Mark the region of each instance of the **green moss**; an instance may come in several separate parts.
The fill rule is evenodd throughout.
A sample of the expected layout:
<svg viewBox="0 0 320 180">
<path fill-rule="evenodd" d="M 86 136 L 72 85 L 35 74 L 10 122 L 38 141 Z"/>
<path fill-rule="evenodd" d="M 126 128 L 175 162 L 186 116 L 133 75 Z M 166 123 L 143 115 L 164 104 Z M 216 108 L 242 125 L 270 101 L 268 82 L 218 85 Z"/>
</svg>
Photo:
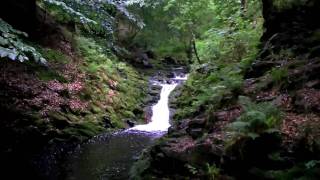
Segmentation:
<svg viewBox="0 0 320 180">
<path fill-rule="evenodd" d="M 90 109 L 92 113 L 96 114 L 103 113 L 102 109 L 99 107 L 93 104 L 92 104 Z"/>
<path fill-rule="evenodd" d="M 29 69 L 31 69 L 34 73 L 39 79 L 44 81 L 57 80 L 61 82 L 66 82 L 66 80 L 63 76 L 59 74 L 59 72 L 54 69 L 53 69 L 50 67 L 39 66 L 38 64 L 28 61 L 30 62 L 26 62 L 26 66 L 27 65 Z"/>
<path fill-rule="evenodd" d="M 123 115 L 124 117 L 135 118 L 135 114 L 133 112 L 129 111 L 124 111 Z"/>
<path fill-rule="evenodd" d="M 241 91 L 243 83 L 243 78 L 239 71 L 235 71 L 235 67 L 238 65 L 229 65 L 218 70 L 217 68 L 208 66 L 206 67 L 208 72 L 204 73 L 199 73 L 200 69 L 197 69 L 191 73 L 188 80 L 182 90 L 181 94 L 176 99 L 174 103 L 178 109 L 174 117 L 174 119 L 178 120 L 199 115 L 199 113 L 210 114 L 210 112 L 226 104 L 225 100 L 224 102 L 225 97 L 232 96 L 232 92 L 237 92 Z"/>
<path fill-rule="evenodd" d="M 49 62 L 60 63 L 65 64 L 69 62 L 70 62 L 70 58 L 66 55 L 59 51 L 48 48 L 40 48 L 40 51 L 47 60 Z"/>
<path fill-rule="evenodd" d="M 63 121 L 68 121 L 68 118 L 63 114 L 59 112 L 50 112 L 49 115 L 51 118 L 56 120 Z"/>
<path fill-rule="evenodd" d="M 80 121 L 80 117 L 77 116 L 73 114 L 69 113 L 65 115 L 67 116 L 66 117 L 72 122 L 79 122 Z"/>
<path fill-rule="evenodd" d="M 66 82 L 65 78 L 63 77 L 55 71 L 51 69 L 41 69 L 35 72 L 39 78 L 41 80 L 46 81 L 57 80 L 61 82 Z"/>
<path fill-rule="evenodd" d="M 86 80 L 87 87 L 86 92 L 81 96 L 87 98 L 85 100 L 95 102 L 90 107 L 90 111 L 98 116 L 107 115 L 111 120 L 113 125 L 119 128 L 123 128 L 124 124 L 123 119 L 135 118 L 134 110 L 138 108 L 142 108 L 141 105 L 146 94 L 147 82 L 135 69 L 126 63 L 120 61 L 107 49 L 97 41 L 91 38 L 79 37 L 76 40 L 78 52 L 82 55 L 85 62 L 82 66 L 81 69 L 89 74 L 90 78 Z M 107 96 L 111 89 L 114 93 L 111 97 Z M 113 100 L 107 104 L 109 98 Z M 103 109 L 107 109 L 105 113 Z"/>
<path fill-rule="evenodd" d="M 71 136 L 80 137 L 91 137 L 95 135 L 100 133 L 105 130 L 105 129 L 101 127 L 102 126 L 98 124 L 93 122 L 86 122 L 79 123 L 65 129 L 64 128 L 62 132 Z"/>
</svg>

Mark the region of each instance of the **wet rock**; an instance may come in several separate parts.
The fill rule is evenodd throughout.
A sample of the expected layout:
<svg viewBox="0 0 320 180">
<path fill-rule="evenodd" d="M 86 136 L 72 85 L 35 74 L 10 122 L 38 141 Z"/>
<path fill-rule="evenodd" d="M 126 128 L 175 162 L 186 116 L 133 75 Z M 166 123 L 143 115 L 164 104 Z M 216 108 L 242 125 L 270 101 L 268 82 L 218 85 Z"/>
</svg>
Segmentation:
<svg viewBox="0 0 320 180">
<path fill-rule="evenodd" d="M 145 60 L 143 60 L 143 63 L 144 67 L 148 68 L 152 68 L 153 66 L 149 61 Z"/>
<path fill-rule="evenodd" d="M 160 92 L 161 91 L 157 89 L 155 90 L 150 90 L 148 93 L 149 95 L 154 96 L 158 96 Z"/>
<path fill-rule="evenodd" d="M 134 127 L 135 126 L 135 122 L 133 120 L 127 119 L 126 122 L 130 127 Z"/>
<path fill-rule="evenodd" d="M 167 56 L 162 60 L 167 64 L 177 64 L 175 59 L 169 56 Z"/>
<path fill-rule="evenodd" d="M 145 50 L 145 55 L 146 53 L 148 57 L 152 59 L 156 58 L 156 54 L 152 51 L 151 50 L 147 50 L 146 52 Z"/>
<path fill-rule="evenodd" d="M 160 94 L 162 87 L 157 85 L 152 85 L 150 88 L 148 93 L 149 95 L 146 99 L 145 103 L 148 104 L 155 104 L 160 98 Z"/>
<path fill-rule="evenodd" d="M 111 119 L 107 116 L 105 116 L 103 117 L 104 127 L 107 128 L 114 128 L 114 124 L 113 126 Z"/>
<path fill-rule="evenodd" d="M 144 109 L 144 119 L 146 123 L 151 122 L 151 119 L 153 114 L 152 107 L 150 106 L 146 107 Z"/>
<path fill-rule="evenodd" d="M 150 89 L 153 91 L 159 91 L 160 92 L 162 88 L 161 86 L 157 85 L 152 85 Z"/>
<path fill-rule="evenodd" d="M 66 118 L 63 114 L 57 113 L 51 113 L 50 115 L 52 123 L 54 124 L 54 126 L 60 129 L 62 129 L 68 126 L 70 126 L 70 124 L 67 117 Z"/>
<path fill-rule="evenodd" d="M 174 72 L 170 72 L 165 76 L 168 78 L 174 78 L 175 76 Z"/>
<path fill-rule="evenodd" d="M 188 127 L 191 128 L 204 128 L 206 124 L 206 120 L 204 119 L 193 119 L 195 120 L 190 120 L 188 123 Z"/>
<path fill-rule="evenodd" d="M 194 139 L 196 139 L 202 136 L 203 134 L 203 129 L 201 128 L 196 128 L 194 129 L 187 129 L 188 134 Z"/>
<path fill-rule="evenodd" d="M 144 103 L 149 105 L 150 103 L 150 105 L 154 104 L 160 99 L 160 95 L 155 96 L 149 95 L 145 98 Z"/>
<path fill-rule="evenodd" d="M 142 108 L 137 108 L 132 111 L 135 115 L 140 115 L 144 113 L 142 112 L 144 112 Z"/>
</svg>

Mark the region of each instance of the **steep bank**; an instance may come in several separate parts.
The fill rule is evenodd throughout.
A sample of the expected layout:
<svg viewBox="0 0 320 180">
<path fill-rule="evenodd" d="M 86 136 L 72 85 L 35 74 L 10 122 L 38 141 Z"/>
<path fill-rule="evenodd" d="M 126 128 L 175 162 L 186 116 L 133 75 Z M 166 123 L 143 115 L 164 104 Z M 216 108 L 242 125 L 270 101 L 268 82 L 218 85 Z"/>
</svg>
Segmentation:
<svg viewBox="0 0 320 180">
<path fill-rule="evenodd" d="M 252 65 L 246 66 L 242 63 L 234 65 L 227 65 L 205 66 L 195 69 L 186 85 L 174 104 L 179 108 L 175 118 L 175 123 L 168 135 L 151 148 L 133 168 L 133 178 L 152 179 L 164 178 L 173 179 L 182 179 L 186 178 L 201 179 L 292 179 L 296 178 L 313 179 L 319 179 L 319 133 L 318 129 L 319 115 L 318 103 L 319 85 L 319 56 L 318 52 L 319 36 L 319 24 L 313 21 L 320 7 L 318 1 L 291 1 L 263 0 L 264 33 L 261 42 L 260 52 Z M 244 68 L 239 72 L 239 66 Z"/>
<path fill-rule="evenodd" d="M 22 63 L 17 61 L 12 61 L 1 48 L 0 75 L 0 112 L 1 166 L 5 168 L 2 170 L 14 178 L 22 174 L 29 175 L 33 178 L 37 175 L 37 165 L 33 164 L 32 159 L 42 151 L 44 147 L 49 149 L 59 145 L 56 150 L 60 151 L 60 144 L 64 144 L 68 147 L 101 133 L 109 130 L 129 127 L 128 121 L 135 123 L 144 121 L 144 113 L 143 108 L 148 105 L 146 101 L 148 77 L 129 64 L 116 56 L 102 42 L 98 37 L 86 36 L 68 30 L 59 24 L 50 24 L 59 27 L 52 34 L 48 34 L 43 41 L 35 41 L 31 38 L 16 38 L 23 43 L 30 44 L 47 60 L 45 65 L 30 61 Z M 8 37 L 7 33 L 13 33 L 12 27 L 1 20 L 1 39 Z M 8 48 L 7 41 L 1 41 L 1 47 Z M 19 170 L 21 174 L 13 173 Z M 63 152 L 55 152 L 63 154 Z"/>
</svg>

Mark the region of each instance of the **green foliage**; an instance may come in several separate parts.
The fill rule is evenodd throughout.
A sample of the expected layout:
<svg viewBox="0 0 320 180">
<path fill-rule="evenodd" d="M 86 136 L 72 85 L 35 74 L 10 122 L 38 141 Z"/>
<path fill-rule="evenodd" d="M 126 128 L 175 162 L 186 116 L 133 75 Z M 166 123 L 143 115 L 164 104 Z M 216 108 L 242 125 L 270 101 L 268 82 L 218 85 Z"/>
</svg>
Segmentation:
<svg viewBox="0 0 320 180">
<path fill-rule="evenodd" d="M 309 1 L 305 0 L 273 0 L 273 5 L 280 10 L 288 9 L 293 7 L 295 6 L 299 6 L 304 5 Z"/>
<path fill-rule="evenodd" d="M 283 67 L 281 68 L 273 68 L 270 72 L 271 76 L 273 81 L 278 84 L 282 82 L 282 81 L 288 77 L 288 69 Z"/>
<path fill-rule="evenodd" d="M 96 22 L 86 17 L 81 13 L 75 10 L 64 3 L 65 2 L 54 0 L 43 0 L 43 3 L 47 9 L 51 9 L 50 10 L 55 12 L 57 18 L 57 15 L 62 16 L 66 16 L 60 18 L 67 19 L 71 19 L 75 21 L 76 22 L 86 24 L 92 24 L 90 23 L 96 24 Z"/>
<path fill-rule="evenodd" d="M 302 180 L 314 180 L 319 179 L 319 169 L 320 171 L 319 161 L 315 160 L 312 160 L 304 163 L 300 163 L 296 165 L 291 168 L 283 170 L 276 170 L 264 172 L 262 173 L 265 174 L 265 178 L 266 177 L 274 179 L 285 180 L 297 179 Z"/>
<path fill-rule="evenodd" d="M 138 73 L 134 68 L 127 64 L 118 60 L 116 56 L 115 56 L 97 40 L 91 38 L 79 37 L 76 39 L 77 43 L 77 48 L 79 52 L 85 60 L 84 64 L 81 68 L 89 74 L 90 79 L 87 79 L 88 93 L 95 96 L 91 96 L 91 101 L 100 104 L 105 104 L 107 111 L 107 113 L 115 127 L 124 128 L 124 120 L 129 118 L 133 120 L 138 119 L 142 121 L 141 114 L 134 114 L 133 111 L 140 108 L 144 97 L 147 85 L 144 83 L 146 82 Z M 109 103 L 106 104 L 107 100 Z"/>
<path fill-rule="evenodd" d="M 276 132 L 281 120 L 281 111 L 271 103 L 267 102 L 259 103 L 258 104 L 251 102 L 249 98 L 241 96 L 239 98 L 239 103 L 241 104 L 244 111 L 242 115 L 233 123 L 229 125 L 230 129 L 239 135 L 239 134 L 250 137 L 253 139 L 261 135 L 259 134 Z"/>
<path fill-rule="evenodd" d="M 26 42 L 22 39 L 27 37 L 28 36 L 26 33 L 16 30 L 10 25 L 4 21 L 0 18 L 0 58 L 7 58 L 14 61 L 18 61 L 23 62 L 29 60 L 33 60 L 36 62 L 43 63 L 41 64 L 46 64 L 46 61 L 38 51 L 33 47 L 27 44 Z"/>
<path fill-rule="evenodd" d="M 218 179 L 218 177 L 220 174 L 220 169 L 216 167 L 216 166 L 215 164 L 211 165 L 207 164 L 207 175 L 209 180 L 213 180 Z"/>
<path fill-rule="evenodd" d="M 70 58 L 63 53 L 57 50 L 55 50 L 48 48 L 38 48 L 39 50 L 37 51 L 41 52 L 42 55 L 43 53 L 44 58 L 51 62 L 55 63 L 59 63 L 66 64 L 71 61 Z"/>
<path fill-rule="evenodd" d="M 200 111 L 204 111 L 208 114 L 222 106 L 227 104 L 227 102 L 223 101 L 226 97 L 230 96 L 230 101 L 232 101 L 231 93 L 241 91 L 243 83 L 242 75 L 237 67 L 233 67 L 229 65 L 221 65 L 221 67 L 211 66 L 207 64 L 196 69 L 190 76 L 188 80 L 182 90 L 182 94 L 177 99 L 177 103 L 178 109 L 174 119 L 182 119 L 191 116 L 197 115 Z M 205 71 L 206 68 L 208 72 L 201 73 L 198 71 Z M 224 104 L 221 103 L 224 102 Z"/>
<path fill-rule="evenodd" d="M 102 35 L 106 37 L 111 38 L 114 31 L 115 24 L 117 19 L 117 15 L 121 14 L 122 17 L 125 18 L 133 24 L 142 29 L 143 24 L 140 20 L 127 10 L 126 6 L 123 2 L 111 0 L 102 1 L 100 0 L 83 1 L 65 0 L 41 0 L 37 3 L 45 9 L 50 13 L 58 20 L 64 23 L 72 22 L 76 23 L 92 34 L 97 34 Z"/>
<path fill-rule="evenodd" d="M 198 173 L 198 169 L 195 167 L 189 164 L 186 164 L 185 166 L 188 170 L 190 173 L 194 175 Z"/>
<path fill-rule="evenodd" d="M 166 0 L 154 4 L 149 0 L 146 6 L 140 3 L 135 9 L 142 17 L 146 25 L 144 29 L 138 34 L 137 38 L 138 43 L 147 45 L 149 49 L 153 50 L 162 56 L 166 55 L 171 56 L 177 59 L 191 60 L 190 53 L 195 52 L 192 48 L 192 41 L 196 42 L 196 48 L 202 62 L 215 62 L 219 61 L 234 62 L 238 62 L 243 60 L 252 61 L 257 51 L 256 47 L 262 32 L 262 25 L 263 19 L 261 13 L 261 2 L 257 0 L 247 2 L 245 11 L 242 9 L 240 1 L 228 0 L 229 1 L 215 0 L 202 0 L 198 1 L 188 0 Z M 157 36 L 153 36 L 156 32 Z"/>
</svg>

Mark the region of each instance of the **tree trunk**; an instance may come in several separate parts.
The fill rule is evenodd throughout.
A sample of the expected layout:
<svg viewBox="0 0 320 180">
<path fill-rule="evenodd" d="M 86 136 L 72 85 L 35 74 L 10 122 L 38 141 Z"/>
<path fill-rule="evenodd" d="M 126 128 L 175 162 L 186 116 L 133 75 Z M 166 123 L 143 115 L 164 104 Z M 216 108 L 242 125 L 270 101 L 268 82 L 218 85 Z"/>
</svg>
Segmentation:
<svg viewBox="0 0 320 180">
<path fill-rule="evenodd" d="M 241 0 L 241 10 L 242 16 L 245 16 L 247 9 L 247 0 Z"/>
<path fill-rule="evenodd" d="M 185 43 L 187 44 L 186 51 L 187 56 L 189 64 L 192 64 L 193 54 L 193 49 L 191 41 L 189 43 Z"/>
<path fill-rule="evenodd" d="M 194 53 L 199 64 L 201 64 L 201 60 L 200 60 L 196 46 L 196 42 L 194 33 L 192 31 L 192 36 L 191 45 L 193 49 Z"/>
<path fill-rule="evenodd" d="M 201 63 L 201 61 L 198 54 L 195 41 L 193 39 L 192 43 L 193 49 L 197 60 L 200 65 Z"/>
</svg>

